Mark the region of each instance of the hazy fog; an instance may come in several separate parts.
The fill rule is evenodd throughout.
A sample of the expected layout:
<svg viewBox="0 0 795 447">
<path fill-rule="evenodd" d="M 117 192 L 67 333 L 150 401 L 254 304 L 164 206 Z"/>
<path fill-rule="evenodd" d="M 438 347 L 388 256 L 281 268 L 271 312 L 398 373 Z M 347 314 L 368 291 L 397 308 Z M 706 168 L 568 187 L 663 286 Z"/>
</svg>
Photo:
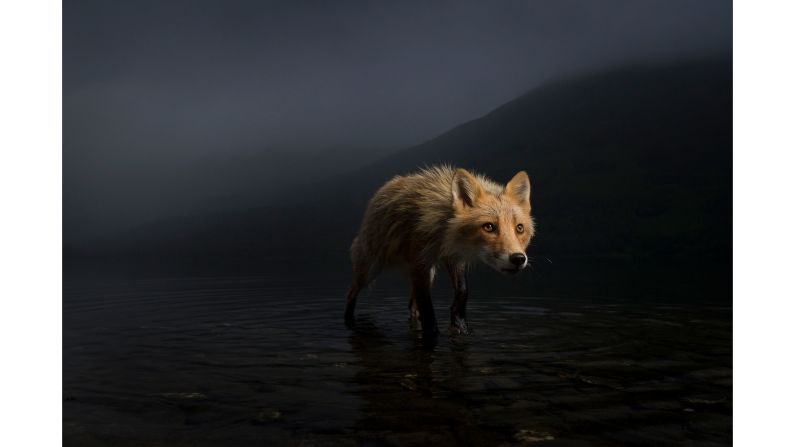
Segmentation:
<svg viewBox="0 0 795 447">
<path fill-rule="evenodd" d="M 475 118 L 550 78 L 627 62 L 653 62 L 725 51 L 731 48 L 731 3 L 727 1 L 585 1 L 441 2 L 363 2 L 277 1 L 269 2 L 137 1 L 133 2 L 65 1 L 64 6 L 64 240 L 77 240 L 154 219 L 227 207 L 254 206 L 286 184 L 308 181 L 373 160 L 390 151 L 424 141 L 464 121 Z"/>
</svg>

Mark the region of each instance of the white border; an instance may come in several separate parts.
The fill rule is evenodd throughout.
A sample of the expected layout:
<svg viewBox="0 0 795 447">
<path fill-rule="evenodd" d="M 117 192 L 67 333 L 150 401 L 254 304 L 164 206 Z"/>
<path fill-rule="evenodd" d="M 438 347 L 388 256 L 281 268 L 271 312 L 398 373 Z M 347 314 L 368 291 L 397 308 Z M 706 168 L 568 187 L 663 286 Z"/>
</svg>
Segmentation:
<svg viewBox="0 0 795 447">
<path fill-rule="evenodd" d="M 2 62 L 0 93 L 0 197 L 3 213 L 0 237 L 2 283 L 0 333 L 3 366 L 0 411 L 2 445 L 53 445 L 61 443 L 61 368 L 61 2 L 39 1 L 3 2 L 0 8 L 0 55 Z M 795 203 L 795 80 L 793 22 L 795 7 L 791 2 L 744 2 L 734 3 L 735 43 L 735 96 L 734 113 L 735 159 L 734 222 L 735 272 L 734 439 L 737 446 L 782 445 L 790 439 L 791 404 L 795 401 L 793 350 L 795 318 Z"/>
<path fill-rule="evenodd" d="M 734 385 L 734 441 L 737 446 L 783 445 L 791 441 L 792 418 L 795 339 L 795 287 L 795 194 L 795 68 L 793 29 L 794 6 L 792 2 L 745 2 L 734 2 Z"/>
<path fill-rule="evenodd" d="M 1 445 L 61 445 L 62 408 L 61 239 L 61 168 L 62 164 L 61 137 L 61 3 L 56 1 L 0 2 L 0 154 L 0 203 L 2 212 L 0 234 L 0 277 L 3 283 L 0 296 L 0 353 L 2 377 L 0 381 Z"/>
</svg>

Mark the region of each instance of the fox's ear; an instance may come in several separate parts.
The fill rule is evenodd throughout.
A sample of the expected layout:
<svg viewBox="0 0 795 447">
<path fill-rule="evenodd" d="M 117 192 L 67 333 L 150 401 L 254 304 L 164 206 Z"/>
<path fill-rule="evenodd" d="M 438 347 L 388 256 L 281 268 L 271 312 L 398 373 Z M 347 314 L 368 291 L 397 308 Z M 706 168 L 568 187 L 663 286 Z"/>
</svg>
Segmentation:
<svg viewBox="0 0 795 447">
<path fill-rule="evenodd" d="M 453 202 L 455 206 L 474 206 L 475 202 L 482 193 L 482 189 L 479 181 L 474 176 L 464 169 L 458 169 L 453 176 L 452 189 Z"/>
<path fill-rule="evenodd" d="M 525 203 L 530 204 L 530 200 L 531 186 L 529 178 L 525 171 L 520 171 L 511 179 L 505 187 L 505 193 L 512 197 L 520 203 Z"/>
</svg>

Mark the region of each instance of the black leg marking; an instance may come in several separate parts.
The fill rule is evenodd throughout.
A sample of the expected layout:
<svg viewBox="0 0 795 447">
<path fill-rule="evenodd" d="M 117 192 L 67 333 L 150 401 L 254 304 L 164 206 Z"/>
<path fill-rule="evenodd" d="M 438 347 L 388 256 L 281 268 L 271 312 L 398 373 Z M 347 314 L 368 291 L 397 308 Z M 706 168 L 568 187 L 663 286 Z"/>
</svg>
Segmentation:
<svg viewBox="0 0 795 447">
<path fill-rule="evenodd" d="M 454 289 L 454 299 L 451 308 L 451 329 L 462 334 L 469 334 L 470 331 L 466 322 L 466 308 L 468 296 L 467 283 L 467 269 L 466 264 L 458 262 L 448 262 L 446 265 L 452 280 Z"/>
<path fill-rule="evenodd" d="M 423 338 L 433 339 L 438 335 L 438 329 L 430 292 L 432 283 L 432 270 L 429 268 L 415 268 L 411 273 L 412 277 L 412 296 L 415 301 L 418 310 L 423 332 Z"/>
</svg>

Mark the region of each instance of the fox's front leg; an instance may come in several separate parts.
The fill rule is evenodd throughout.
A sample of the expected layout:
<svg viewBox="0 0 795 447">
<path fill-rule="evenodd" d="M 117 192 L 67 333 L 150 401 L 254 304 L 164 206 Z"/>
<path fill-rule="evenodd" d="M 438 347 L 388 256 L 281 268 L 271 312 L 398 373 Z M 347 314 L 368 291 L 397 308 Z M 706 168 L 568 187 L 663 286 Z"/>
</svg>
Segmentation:
<svg viewBox="0 0 795 447">
<path fill-rule="evenodd" d="M 451 308 L 451 329 L 462 334 L 470 334 L 466 321 L 466 307 L 468 295 L 467 284 L 467 267 L 465 263 L 461 262 L 447 262 L 446 265 L 452 280 L 454 289 L 454 299 Z"/>
<path fill-rule="evenodd" d="M 418 327 L 419 320 L 420 316 L 419 309 L 417 305 L 415 294 L 412 289 L 412 291 L 409 304 L 409 308 L 410 322 L 414 325 Z"/>
</svg>

